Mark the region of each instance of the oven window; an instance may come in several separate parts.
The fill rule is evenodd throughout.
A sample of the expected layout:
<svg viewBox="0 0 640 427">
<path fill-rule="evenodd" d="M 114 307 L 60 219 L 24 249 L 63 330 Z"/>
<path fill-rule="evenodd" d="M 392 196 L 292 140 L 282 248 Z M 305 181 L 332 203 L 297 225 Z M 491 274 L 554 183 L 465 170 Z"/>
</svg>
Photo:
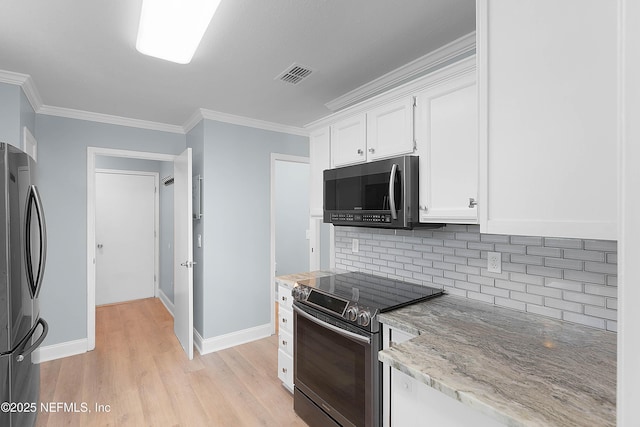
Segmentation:
<svg viewBox="0 0 640 427">
<path fill-rule="evenodd" d="M 326 329 L 300 316 L 296 316 L 297 327 L 295 348 L 296 356 L 296 385 L 300 382 L 313 391 L 323 399 L 344 417 L 357 426 L 365 426 L 366 398 L 371 395 L 366 389 L 366 365 L 370 355 L 370 345 L 355 342 L 336 333 Z"/>
</svg>

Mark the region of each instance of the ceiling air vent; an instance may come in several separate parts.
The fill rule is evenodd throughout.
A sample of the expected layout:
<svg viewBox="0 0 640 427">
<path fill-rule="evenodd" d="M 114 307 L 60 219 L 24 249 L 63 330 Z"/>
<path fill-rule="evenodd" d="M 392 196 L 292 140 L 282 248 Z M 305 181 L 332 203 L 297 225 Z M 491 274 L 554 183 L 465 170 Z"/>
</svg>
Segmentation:
<svg viewBox="0 0 640 427">
<path fill-rule="evenodd" d="M 298 64 L 294 63 L 284 71 L 275 78 L 284 82 L 292 84 L 297 84 L 312 73 L 313 70 L 308 67 Z"/>
</svg>

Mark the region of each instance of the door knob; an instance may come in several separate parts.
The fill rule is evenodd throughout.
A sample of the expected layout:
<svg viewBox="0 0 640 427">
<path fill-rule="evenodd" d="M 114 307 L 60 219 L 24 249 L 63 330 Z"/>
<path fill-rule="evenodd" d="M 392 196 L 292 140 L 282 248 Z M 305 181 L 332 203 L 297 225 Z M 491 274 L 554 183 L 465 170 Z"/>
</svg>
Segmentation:
<svg viewBox="0 0 640 427">
<path fill-rule="evenodd" d="M 187 261 L 179 265 L 189 268 L 194 267 L 192 266 L 198 263 L 194 261 L 193 261 Z"/>
</svg>

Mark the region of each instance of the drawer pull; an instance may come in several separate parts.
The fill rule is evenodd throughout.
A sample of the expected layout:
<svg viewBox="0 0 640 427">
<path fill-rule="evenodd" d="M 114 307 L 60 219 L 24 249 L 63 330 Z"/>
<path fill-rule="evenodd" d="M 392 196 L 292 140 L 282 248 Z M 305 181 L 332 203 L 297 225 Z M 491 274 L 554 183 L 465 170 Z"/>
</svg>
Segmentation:
<svg viewBox="0 0 640 427">
<path fill-rule="evenodd" d="M 284 300 L 286 303 L 287 299 L 286 296 L 282 296 L 281 298 L 283 302 Z"/>
<path fill-rule="evenodd" d="M 282 368 L 282 372 L 286 374 L 287 373 L 287 369 L 286 368 Z"/>
<path fill-rule="evenodd" d="M 282 340 L 282 342 L 283 346 L 287 346 L 287 341 L 286 340 Z"/>
<path fill-rule="evenodd" d="M 287 319 L 286 318 L 282 318 L 282 323 L 287 323 Z"/>
</svg>

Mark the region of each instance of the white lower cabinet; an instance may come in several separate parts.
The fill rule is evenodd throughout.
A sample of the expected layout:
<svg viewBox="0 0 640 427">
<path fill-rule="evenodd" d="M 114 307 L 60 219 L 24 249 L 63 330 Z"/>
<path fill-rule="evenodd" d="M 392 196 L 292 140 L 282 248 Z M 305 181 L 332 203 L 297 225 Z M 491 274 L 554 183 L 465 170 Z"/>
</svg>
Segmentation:
<svg viewBox="0 0 640 427">
<path fill-rule="evenodd" d="M 278 377 L 286 388 L 293 392 L 293 348 L 294 344 L 293 337 L 293 318 L 292 305 L 293 299 L 291 295 L 291 289 L 283 285 L 278 285 L 278 336 L 279 340 L 278 351 Z"/>
<path fill-rule="evenodd" d="M 286 388 L 293 392 L 293 357 L 284 352 L 281 348 L 278 351 L 278 377 Z"/>
<path fill-rule="evenodd" d="M 497 427 L 505 425 L 496 420 L 436 390 L 392 367 L 391 372 L 391 414 L 390 423 L 391 427 L 459 427 L 463 426 L 486 427 Z"/>
<path fill-rule="evenodd" d="M 383 427 L 390 427 L 391 397 L 391 366 L 385 363 L 383 366 L 382 385 L 383 399 Z M 388 349 L 390 346 L 404 342 L 416 336 L 384 324 L 382 330 L 383 349 Z"/>
</svg>

